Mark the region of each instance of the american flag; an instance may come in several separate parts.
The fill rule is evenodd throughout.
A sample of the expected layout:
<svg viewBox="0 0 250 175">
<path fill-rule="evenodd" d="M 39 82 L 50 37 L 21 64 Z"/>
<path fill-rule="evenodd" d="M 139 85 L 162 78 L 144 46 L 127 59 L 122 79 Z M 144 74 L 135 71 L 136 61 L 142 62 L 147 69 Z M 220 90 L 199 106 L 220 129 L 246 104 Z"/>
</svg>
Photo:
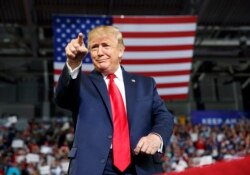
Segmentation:
<svg viewBox="0 0 250 175">
<path fill-rule="evenodd" d="M 77 16 L 57 15 L 53 17 L 54 43 L 54 82 L 56 83 L 58 79 L 66 60 L 66 56 L 64 50 L 65 47 L 70 40 L 77 37 L 81 31 L 86 36 L 91 29 L 99 25 L 113 25 L 119 28 L 123 35 L 125 46 L 125 52 L 123 56 L 122 64 L 126 71 L 153 77 L 156 80 L 158 92 L 163 99 L 167 100 L 186 99 L 188 95 L 190 76 L 192 64 L 192 60 L 197 19 L 196 16 Z M 88 54 L 83 62 L 82 70 L 88 72 L 94 69 L 90 57 Z M 87 40 L 85 36 L 85 45 Z"/>
</svg>

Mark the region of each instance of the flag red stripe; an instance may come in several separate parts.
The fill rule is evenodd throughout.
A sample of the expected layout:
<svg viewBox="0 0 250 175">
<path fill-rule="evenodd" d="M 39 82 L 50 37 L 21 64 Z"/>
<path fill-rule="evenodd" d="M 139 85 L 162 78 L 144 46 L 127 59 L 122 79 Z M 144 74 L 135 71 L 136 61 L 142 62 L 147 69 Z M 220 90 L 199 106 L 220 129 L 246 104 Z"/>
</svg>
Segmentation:
<svg viewBox="0 0 250 175">
<path fill-rule="evenodd" d="M 185 50 L 193 50 L 193 45 L 173 45 L 169 46 L 126 46 L 126 51 L 142 51 L 146 52 L 153 51 L 168 51 Z"/>
<path fill-rule="evenodd" d="M 56 75 L 60 75 L 62 71 L 62 69 L 54 69 L 54 74 Z"/>
<path fill-rule="evenodd" d="M 113 22 L 114 26 L 116 24 L 163 24 L 170 23 L 168 24 L 183 23 L 196 23 L 197 19 L 195 16 L 190 16 L 170 17 L 164 18 L 166 17 L 152 17 L 142 18 L 138 16 L 129 17 L 127 16 L 123 18 L 116 16 L 114 17 L 113 18 Z"/>
<path fill-rule="evenodd" d="M 173 37 L 188 37 L 192 36 L 192 38 L 195 34 L 195 32 L 193 31 L 189 31 L 185 32 L 122 32 L 123 37 L 126 38 L 156 38 Z"/>
<path fill-rule="evenodd" d="M 157 84 L 157 88 L 166 88 L 181 87 L 187 87 L 189 84 L 189 82 L 182 82 L 178 83 L 172 83 L 166 84 L 168 83 L 161 84 Z"/>
<path fill-rule="evenodd" d="M 141 60 L 135 59 L 123 59 L 121 63 L 125 65 L 130 65 L 137 64 L 135 65 L 148 64 L 164 64 L 173 63 L 171 64 L 176 63 L 190 63 L 192 60 L 192 58 L 180 58 L 164 59 L 155 59 L 151 58 L 153 59 L 148 60 L 150 59 L 139 59 Z"/>
<path fill-rule="evenodd" d="M 173 95 L 161 95 L 161 98 L 165 100 L 172 100 L 181 99 L 179 100 L 183 99 L 187 99 L 188 95 L 187 97 L 187 94 L 177 94 Z"/>
<path fill-rule="evenodd" d="M 191 71 L 189 70 L 183 70 L 181 71 L 177 71 L 161 72 L 133 72 L 134 74 L 138 74 L 148 76 L 156 76 L 154 77 L 161 76 L 168 76 L 183 75 L 189 75 Z"/>
</svg>

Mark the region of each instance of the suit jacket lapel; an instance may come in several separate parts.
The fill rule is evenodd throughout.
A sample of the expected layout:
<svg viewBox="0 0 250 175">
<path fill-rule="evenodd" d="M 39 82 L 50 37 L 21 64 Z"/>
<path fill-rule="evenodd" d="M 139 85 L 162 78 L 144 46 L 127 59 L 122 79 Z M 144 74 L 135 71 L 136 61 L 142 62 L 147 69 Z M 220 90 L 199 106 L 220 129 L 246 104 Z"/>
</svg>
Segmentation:
<svg viewBox="0 0 250 175">
<path fill-rule="evenodd" d="M 123 67 L 122 68 L 124 81 L 125 93 L 126 99 L 127 115 L 129 123 L 129 126 L 131 126 L 133 117 L 135 102 L 134 98 L 136 97 L 136 82 L 132 75 L 125 71 Z M 109 96 L 108 92 L 107 87 L 104 80 L 102 75 L 96 71 L 92 71 L 89 75 L 90 79 L 93 83 L 99 92 L 106 107 L 109 113 L 111 121 L 112 121 L 112 113 Z"/>
<path fill-rule="evenodd" d="M 92 71 L 89 75 L 90 79 L 93 83 L 97 89 L 102 98 L 103 101 L 109 113 L 110 118 L 112 121 L 112 113 L 109 96 L 108 92 L 107 87 L 104 80 L 102 75 L 96 71 Z"/>
<path fill-rule="evenodd" d="M 131 126 L 133 120 L 134 108 L 136 104 L 135 105 L 136 89 L 136 81 L 133 77 L 132 75 L 127 72 L 122 68 L 123 72 L 124 83 L 125 89 L 126 99 L 127 115 L 129 123 L 129 126 Z"/>
</svg>

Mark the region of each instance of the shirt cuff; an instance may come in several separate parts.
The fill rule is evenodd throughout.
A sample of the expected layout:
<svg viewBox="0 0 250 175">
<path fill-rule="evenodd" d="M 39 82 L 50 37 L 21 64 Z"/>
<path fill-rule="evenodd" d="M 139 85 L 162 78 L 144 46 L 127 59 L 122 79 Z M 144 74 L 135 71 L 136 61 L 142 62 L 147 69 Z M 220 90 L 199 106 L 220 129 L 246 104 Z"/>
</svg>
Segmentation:
<svg viewBox="0 0 250 175">
<path fill-rule="evenodd" d="M 82 63 L 77 67 L 76 68 L 72 70 L 72 69 L 69 65 L 67 61 L 66 64 L 66 65 L 68 69 L 68 71 L 72 79 L 76 79 L 82 65 Z"/>
<path fill-rule="evenodd" d="M 161 137 L 161 143 L 160 147 L 157 151 L 157 152 L 162 153 L 163 153 L 163 142 Z"/>
</svg>

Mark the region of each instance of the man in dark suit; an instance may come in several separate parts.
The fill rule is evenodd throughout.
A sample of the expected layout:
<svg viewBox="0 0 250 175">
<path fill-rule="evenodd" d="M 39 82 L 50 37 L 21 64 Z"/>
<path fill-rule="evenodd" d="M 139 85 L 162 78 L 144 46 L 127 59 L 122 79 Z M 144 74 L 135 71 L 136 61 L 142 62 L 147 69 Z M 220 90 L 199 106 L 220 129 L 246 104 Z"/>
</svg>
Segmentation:
<svg viewBox="0 0 250 175">
<path fill-rule="evenodd" d="M 160 172 L 159 168 L 161 156 L 164 145 L 168 144 L 173 128 L 173 117 L 168 111 L 164 103 L 160 98 L 156 89 L 156 84 L 153 78 L 127 73 L 120 64 L 125 49 L 121 32 L 116 28 L 112 26 L 99 26 L 88 33 L 88 48 L 86 48 L 83 42 L 83 34 L 80 33 L 77 38 L 72 40 L 65 48 L 67 61 L 60 77 L 56 91 L 56 103 L 60 106 L 68 109 L 72 111 L 75 128 L 75 136 L 73 144 L 69 154 L 70 161 L 69 174 L 74 175 L 130 174 L 136 174 L 140 175 Z M 119 89 L 118 93 L 122 100 L 123 109 L 125 109 L 125 127 L 119 131 L 122 135 L 114 128 L 117 120 L 113 118 L 117 109 L 116 104 L 119 102 L 114 102 L 112 95 L 110 95 L 111 73 L 113 76 L 112 80 Z M 81 72 L 82 59 L 89 51 L 95 68 L 91 73 L 85 74 Z M 114 163 L 114 159 L 117 160 L 124 156 L 128 158 L 121 160 L 123 168 Z M 124 146 L 118 153 L 118 158 L 115 158 L 115 151 L 119 146 Z M 125 138 L 117 144 L 114 138 L 118 136 Z M 129 153 L 122 154 L 126 149 L 126 143 L 129 147 Z M 121 112 L 117 112 L 119 117 Z"/>
</svg>

